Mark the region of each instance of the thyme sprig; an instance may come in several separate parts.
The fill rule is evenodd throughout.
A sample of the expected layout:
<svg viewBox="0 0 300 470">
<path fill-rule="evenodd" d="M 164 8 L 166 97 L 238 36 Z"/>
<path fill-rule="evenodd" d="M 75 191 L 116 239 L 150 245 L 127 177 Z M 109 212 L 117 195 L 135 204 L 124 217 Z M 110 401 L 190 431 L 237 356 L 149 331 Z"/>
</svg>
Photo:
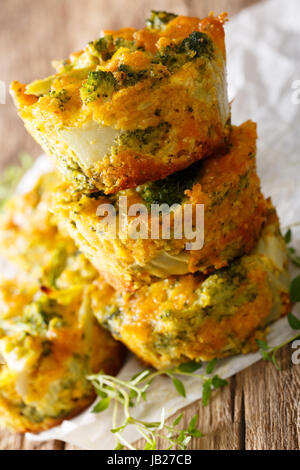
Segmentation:
<svg viewBox="0 0 300 470">
<path fill-rule="evenodd" d="M 203 404 L 206 405 L 211 395 L 212 390 L 225 386 L 228 382 L 217 375 L 212 377 L 204 374 L 194 373 L 201 367 L 201 363 L 189 362 L 174 368 L 161 371 L 157 371 L 145 370 L 135 375 L 128 381 L 100 373 L 93 375 L 89 377 L 100 399 L 94 407 L 93 411 L 96 413 L 104 411 L 113 403 L 112 424 L 111 432 L 116 435 L 117 445 L 116 449 L 121 449 L 125 447 L 134 450 L 135 448 L 124 438 L 123 433 L 129 426 L 133 426 L 146 441 L 145 449 L 156 449 L 157 442 L 157 438 L 161 438 L 167 441 L 170 449 L 177 447 L 181 450 L 185 450 L 192 437 L 202 437 L 202 433 L 197 428 L 198 417 L 196 414 L 190 422 L 187 429 L 177 429 L 182 419 L 183 414 L 179 415 L 171 425 L 165 423 L 164 414 L 163 410 L 159 421 L 148 422 L 137 419 L 131 414 L 131 409 L 139 404 L 142 400 L 146 401 L 148 388 L 158 376 L 166 376 L 170 378 L 177 392 L 185 398 L 186 392 L 184 385 L 178 376 L 186 376 L 199 378 L 203 387 Z M 206 372 L 210 374 L 213 372 L 216 362 L 214 359 L 207 365 Z M 118 425 L 119 412 L 122 407 L 124 419 L 122 423 Z M 161 432 L 162 430 L 166 431 L 166 434 Z"/>
<path fill-rule="evenodd" d="M 277 369 L 280 370 L 280 367 L 277 361 L 276 355 L 278 351 L 282 348 L 300 337 L 300 321 L 297 317 L 290 312 L 287 317 L 290 327 L 295 330 L 299 330 L 299 333 L 298 333 L 280 344 L 273 347 L 269 346 L 267 342 L 262 340 L 256 340 L 262 359 L 268 361 L 272 362 Z M 289 257 L 295 265 L 300 267 L 300 258 L 297 254 L 295 248 L 291 246 L 289 246 L 292 240 L 292 235 L 291 226 L 290 226 L 284 236 L 285 244 L 286 242 Z M 300 274 L 297 277 L 293 279 L 290 285 L 290 299 L 293 304 L 300 302 Z M 300 223 L 296 223 L 292 225 L 297 227 Z"/>
<path fill-rule="evenodd" d="M 261 355 L 263 360 L 269 361 L 273 363 L 277 370 L 280 370 L 280 367 L 277 361 L 276 355 L 278 351 L 282 348 L 295 340 L 300 337 L 300 331 L 297 334 L 280 344 L 276 346 L 272 347 L 268 345 L 266 341 L 260 340 L 256 340 L 259 347 L 259 351 Z M 300 324 L 300 320 L 291 313 L 288 313 L 288 320 L 289 324 L 292 328 L 296 330 L 300 330 Z"/>
</svg>

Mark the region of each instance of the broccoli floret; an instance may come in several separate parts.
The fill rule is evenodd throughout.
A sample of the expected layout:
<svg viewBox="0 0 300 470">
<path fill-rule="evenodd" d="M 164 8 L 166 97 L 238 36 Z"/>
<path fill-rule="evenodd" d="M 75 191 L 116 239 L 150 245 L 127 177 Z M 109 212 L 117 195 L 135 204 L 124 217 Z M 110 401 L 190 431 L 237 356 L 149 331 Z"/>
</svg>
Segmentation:
<svg viewBox="0 0 300 470">
<path fill-rule="evenodd" d="M 151 66 L 150 70 L 135 70 L 127 65 L 125 64 L 120 64 L 118 68 L 117 74 L 118 82 L 120 87 L 128 87 L 133 86 L 145 79 L 150 78 L 151 80 L 151 88 L 155 87 L 157 83 L 161 82 L 164 79 L 169 77 L 169 73 L 154 66 Z"/>
<path fill-rule="evenodd" d="M 46 335 L 51 323 L 57 327 L 59 326 L 63 326 L 61 314 L 58 313 L 58 304 L 53 299 L 49 299 L 49 297 L 42 295 L 38 300 L 26 306 L 26 308 L 22 320 L 24 331 L 33 336 L 37 335 Z"/>
<path fill-rule="evenodd" d="M 177 69 L 183 66 L 187 61 L 185 54 L 179 53 L 177 47 L 175 46 L 166 46 L 168 47 L 162 49 L 157 53 L 152 62 L 155 64 L 161 64 L 165 66 L 168 70 L 168 71 L 172 72 Z"/>
<path fill-rule="evenodd" d="M 198 31 L 194 31 L 191 35 L 184 39 L 179 47 L 180 52 L 185 53 L 191 59 L 200 57 L 205 55 L 210 57 L 213 55 L 214 49 L 212 41 L 207 34 Z"/>
<path fill-rule="evenodd" d="M 118 49 L 122 47 L 130 49 L 132 51 L 137 49 L 136 45 L 134 40 L 127 40 L 121 37 L 114 38 L 110 35 L 106 35 L 102 37 L 95 41 L 90 42 L 88 46 L 91 53 L 101 59 L 101 61 L 106 61 L 110 59 Z"/>
<path fill-rule="evenodd" d="M 175 45 L 170 45 L 160 50 L 154 58 L 152 63 L 160 63 L 168 68 L 169 71 L 173 71 L 180 67 L 187 62 L 202 57 L 212 58 L 214 48 L 212 40 L 204 33 L 195 31 L 180 43 Z"/>
<path fill-rule="evenodd" d="M 49 95 L 57 100 L 59 108 L 63 111 L 65 109 L 65 105 L 71 98 L 65 89 L 63 89 L 59 91 L 50 91 Z"/>
<path fill-rule="evenodd" d="M 144 129 L 137 129 L 133 131 L 128 131 L 124 132 L 119 136 L 117 137 L 116 142 L 117 149 L 119 152 L 120 147 L 130 148 L 138 152 L 149 154 L 155 154 L 159 148 L 160 148 L 167 137 L 171 126 L 168 122 L 163 121 L 156 127 L 151 126 Z"/>
<path fill-rule="evenodd" d="M 136 71 L 130 67 L 124 64 L 120 64 L 118 68 L 118 72 L 120 72 L 119 77 L 119 82 L 121 86 L 126 87 L 133 86 L 140 81 L 148 77 L 148 71 L 146 70 L 140 70 Z"/>
<path fill-rule="evenodd" d="M 199 171 L 199 163 L 181 171 L 171 175 L 162 180 L 147 183 L 137 187 L 137 190 L 148 206 L 152 204 L 161 204 L 165 203 L 171 206 L 171 205 L 176 203 L 180 204 L 184 197 L 185 190 L 193 188 L 192 187 Z"/>
<path fill-rule="evenodd" d="M 106 61 L 110 59 L 114 53 L 115 52 L 115 48 L 113 38 L 111 35 L 107 35 L 95 41 L 90 42 L 89 45 L 91 52 L 98 56 L 104 61 Z"/>
<path fill-rule="evenodd" d="M 100 98 L 107 98 L 111 96 L 117 87 L 117 82 L 113 74 L 109 72 L 99 70 L 97 71 L 89 72 L 88 78 L 82 87 L 80 91 L 80 95 L 84 103 L 89 103 L 96 100 Z"/>
<path fill-rule="evenodd" d="M 127 40 L 121 37 L 118 37 L 114 39 L 115 50 L 117 50 L 122 47 L 125 48 L 129 49 L 132 51 L 133 51 L 137 49 L 135 40 Z M 144 49 L 141 47 L 137 48 L 140 49 Z"/>
<path fill-rule="evenodd" d="M 163 11 L 159 11 L 151 10 L 151 14 L 150 18 L 146 20 L 146 24 L 147 28 L 152 29 L 162 30 L 169 22 L 178 16 L 178 15 L 171 13 L 170 13 Z"/>
</svg>

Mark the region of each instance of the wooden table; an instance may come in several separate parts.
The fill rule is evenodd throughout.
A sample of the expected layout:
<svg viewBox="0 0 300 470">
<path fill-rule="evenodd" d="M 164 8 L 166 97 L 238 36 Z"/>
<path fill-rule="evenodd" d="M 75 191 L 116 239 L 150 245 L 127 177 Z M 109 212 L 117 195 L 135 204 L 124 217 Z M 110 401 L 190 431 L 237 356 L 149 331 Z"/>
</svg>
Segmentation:
<svg viewBox="0 0 300 470">
<path fill-rule="evenodd" d="M 49 0 L 1 0 L 0 29 L 1 33 L 0 50 L 0 78 L 8 85 L 14 78 L 24 82 L 51 74 L 50 60 L 63 58 L 95 37 L 102 28 L 115 28 L 126 25 L 141 25 L 150 8 L 163 9 L 189 15 L 202 16 L 212 10 L 219 12 L 226 10 L 232 15 L 256 0 L 148 0 Z M 288 347 L 279 353 L 279 360 L 283 369 L 280 373 L 269 363 L 261 362 L 250 367 L 231 379 L 229 386 L 216 394 L 210 404 L 204 409 L 200 403 L 194 403 L 186 409 L 185 422 L 197 412 L 200 417 L 199 427 L 206 437 L 192 441 L 191 449 L 299 449 L 300 435 L 300 409 L 298 397 L 300 386 L 300 366 L 294 366 L 291 362 L 292 349 Z M 19 151 L 27 151 L 36 157 L 41 151 L 24 129 L 10 98 L 7 95 L 7 103 L 0 106 L 0 116 L 1 168 L 16 160 Z M 58 450 L 74 448 L 59 441 L 51 441 L 39 444 L 30 442 L 20 435 L 13 435 L 5 431 L 0 431 L 0 449 L 47 449 Z"/>
</svg>

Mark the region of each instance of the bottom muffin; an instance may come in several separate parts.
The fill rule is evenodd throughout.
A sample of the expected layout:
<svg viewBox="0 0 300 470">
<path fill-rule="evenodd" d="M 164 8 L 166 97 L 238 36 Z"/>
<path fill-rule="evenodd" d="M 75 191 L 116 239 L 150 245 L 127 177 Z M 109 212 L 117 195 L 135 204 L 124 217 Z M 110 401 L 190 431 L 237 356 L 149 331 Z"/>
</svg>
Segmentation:
<svg viewBox="0 0 300 470">
<path fill-rule="evenodd" d="M 115 340 L 96 323 L 91 306 L 91 298 L 88 286 L 76 284 L 55 289 L 27 285 L 14 279 L 1 282 L 0 290 L 0 424 L 20 432 L 39 432 L 57 424 L 67 417 L 73 416 L 88 406 L 95 398 L 93 387 L 86 378 L 88 374 L 100 371 L 110 374 L 116 374 L 123 363 L 124 353 L 122 345 Z"/>
<path fill-rule="evenodd" d="M 109 285 L 95 281 L 92 299 L 97 318 L 102 326 L 110 330 L 114 337 L 120 340 L 146 363 L 158 369 L 162 369 L 192 360 L 198 361 L 224 357 L 257 349 L 256 339 L 264 339 L 269 323 L 288 313 L 290 308 L 289 291 L 289 279 L 285 243 L 280 233 L 279 224 L 275 210 L 270 204 L 268 217 L 260 239 L 254 251 L 234 261 L 227 267 L 216 271 L 207 277 L 192 275 L 173 277 L 156 282 L 133 293 L 116 292 Z"/>
</svg>

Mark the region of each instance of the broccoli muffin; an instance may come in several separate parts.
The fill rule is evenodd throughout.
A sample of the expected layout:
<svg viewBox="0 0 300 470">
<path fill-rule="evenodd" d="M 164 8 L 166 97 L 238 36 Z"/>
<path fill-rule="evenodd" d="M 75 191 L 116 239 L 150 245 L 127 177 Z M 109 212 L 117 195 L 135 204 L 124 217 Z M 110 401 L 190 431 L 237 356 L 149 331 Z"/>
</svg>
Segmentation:
<svg viewBox="0 0 300 470">
<path fill-rule="evenodd" d="M 18 109 L 27 129 L 48 154 L 53 155 L 59 167 L 65 175 L 77 188 L 87 192 L 100 190 L 108 194 L 151 181 L 161 179 L 174 172 L 183 169 L 212 152 L 217 147 L 222 146 L 229 129 L 230 114 L 226 85 L 224 33 L 223 24 L 227 15 L 210 16 L 202 20 L 160 12 L 153 12 L 144 29 L 124 28 L 118 31 L 105 31 L 100 39 L 91 42 L 82 51 L 72 54 L 68 60 L 54 63 L 58 73 L 43 80 L 38 80 L 26 86 L 17 82 L 12 83 L 11 90 Z"/>
<path fill-rule="evenodd" d="M 58 270 L 60 262 L 63 264 L 67 254 L 75 252 L 75 247 L 72 241 L 67 235 L 63 236 L 58 230 L 56 223 L 52 214 L 49 209 L 51 190 L 58 181 L 58 175 L 53 172 L 40 176 L 33 185 L 32 189 L 24 193 L 16 194 L 5 203 L 4 208 L 0 215 L 0 255 L 7 260 L 14 263 L 20 270 L 19 274 L 23 274 L 35 280 L 42 276 L 46 266 L 56 264 Z"/>
<path fill-rule="evenodd" d="M 48 210 L 47 200 L 49 195 L 49 186 L 55 177 L 51 174 L 42 177 L 31 191 L 23 195 L 16 196 L 5 206 L 0 236 L 5 245 L 1 245 L 2 253 L 6 258 L 15 262 L 18 268 L 14 278 L 0 280 L 0 424 L 20 432 L 39 432 L 57 424 L 67 417 L 73 416 L 88 406 L 95 398 L 93 388 L 86 378 L 88 374 L 102 370 L 109 374 L 116 374 L 124 361 L 124 347 L 112 339 L 111 335 L 101 328 L 95 320 L 91 296 L 91 283 L 99 278 L 99 274 L 77 249 L 71 239 L 60 235 Z"/>
<path fill-rule="evenodd" d="M 38 432 L 56 425 L 64 419 L 75 415 L 92 403 L 95 397 L 93 388 L 87 378 L 88 374 L 102 370 L 109 374 L 116 374 L 122 365 L 124 355 L 122 345 L 113 340 L 109 333 L 103 330 L 95 321 L 89 284 L 92 279 L 80 275 L 78 269 L 84 270 L 86 261 L 75 255 L 74 260 L 69 259 L 70 266 L 66 268 L 57 281 L 56 287 L 52 287 L 30 283 L 16 279 L 2 281 L 0 287 L 0 424 L 19 432 Z"/>
<path fill-rule="evenodd" d="M 232 134 L 227 149 L 197 163 L 160 181 L 147 183 L 136 188 L 122 191 L 112 196 L 105 196 L 101 193 L 90 195 L 84 195 L 67 183 L 63 183 L 53 194 L 53 211 L 60 221 L 61 226 L 66 227 L 78 246 L 96 267 L 114 287 L 133 290 L 158 278 L 166 278 L 172 275 L 182 275 L 199 271 L 205 274 L 225 266 L 236 257 L 250 252 L 254 247 L 259 237 L 266 211 L 266 202 L 260 190 L 260 182 L 256 172 L 256 125 L 249 121 L 238 127 L 233 127 Z M 108 203 L 115 215 L 116 225 L 107 223 L 105 212 Z M 156 213 L 150 210 L 166 204 L 175 210 Z M 130 215 L 130 210 L 141 206 L 147 211 L 143 214 Z M 198 217 L 197 209 L 204 204 L 204 220 Z M 170 231 L 166 234 L 163 229 L 169 223 Z M 191 227 L 190 236 L 186 232 L 186 227 Z M 156 235 L 152 235 L 154 228 L 158 228 Z M 139 225 L 147 230 L 141 230 L 138 234 Z M 190 218 L 183 219 L 186 213 Z M 123 203 L 126 196 L 126 207 Z"/>
<path fill-rule="evenodd" d="M 290 307 L 289 294 L 289 277 L 287 269 L 287 257 L 285 243 L 280 234 L 276 213 L 271 207 L 269 217 L 256 248 L 250 255 L 246 255 L 234 261 L 227 267 L 217 271 L 205 278 L 198 275 L 188 275 L 160 280 L 133 293 L 116 292 L 110 286 L 96 283 L 93 299 L 97 318 L 102 325 L 110 330 L 116 339 L 120 339 L 142 360 L 158 369 L 162 369 L 190 361 L 210 360 L 214 358 L 220 358 L 239 353 L 245 353 L 257 349 L 256 340 L 265 338 L 267 324 L 288 313 Z"/>
</svg>

